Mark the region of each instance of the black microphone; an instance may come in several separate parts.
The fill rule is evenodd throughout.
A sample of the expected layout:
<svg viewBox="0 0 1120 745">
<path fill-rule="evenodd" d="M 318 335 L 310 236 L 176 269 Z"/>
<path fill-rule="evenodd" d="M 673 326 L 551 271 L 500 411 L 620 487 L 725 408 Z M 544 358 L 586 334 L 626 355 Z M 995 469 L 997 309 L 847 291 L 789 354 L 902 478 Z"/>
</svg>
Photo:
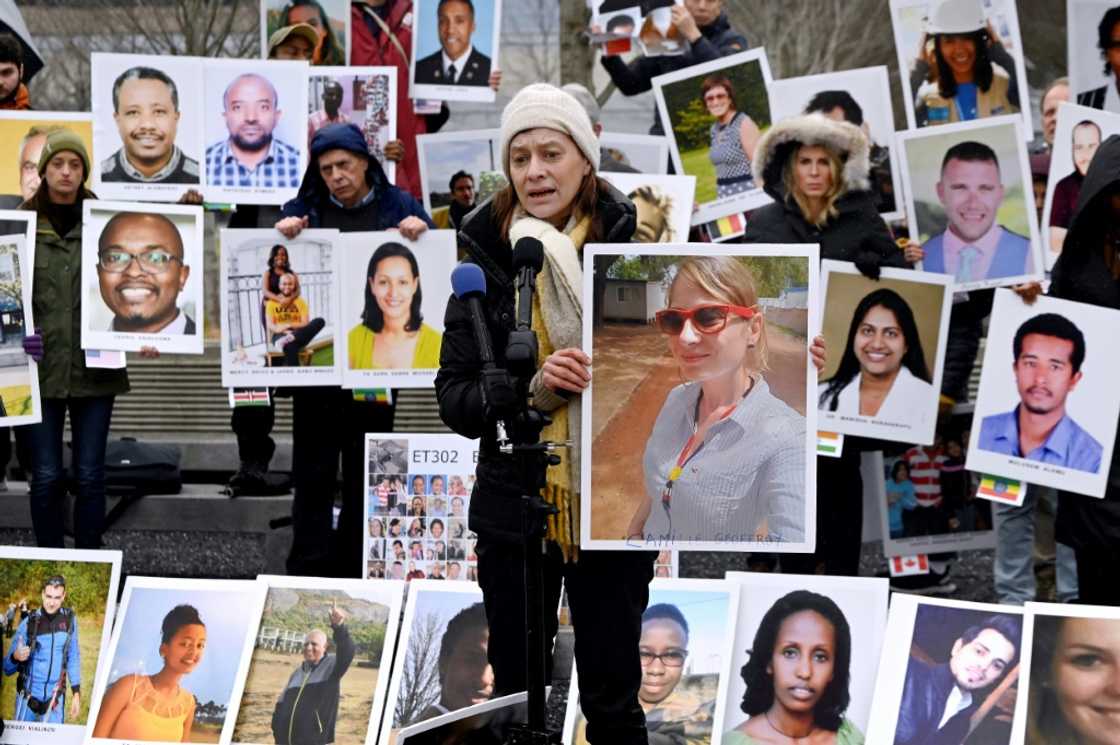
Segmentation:
<svg viewBox="0 0 1120 745">
<path fill-rule="evenodd" d="M 512 256 L 513 268 L 517 275 L 516 284 L 519 300 L 517 312 L 517 329 L 522 330 L 529 329 L 531 325 L 532 301 L 535 290 L 536 277 L 543 267 L 544 259 L 544 248 L 541 240 L 531 237 L 524 237 L 519 239 L 513 249 Z"/>
<path fill-rule="evenodd" d="M 486 294 L 486 279 L 481 267 L 471 263 L 461 263 L 451 272 L 451 283 L 456 298 L 467 303 L 471 316 L 474 335 L 482 365 L 480 388 L 483 400 L 484 414 L 488 420 L 499 420 L 513 412 L 517 401 L 516 393 L 507 371 L 497 366 L 495 362 L 492 343 L 481 301 Z M 505 439 L 503 434 L 499 439 Z"/>
<path fill-rule="evenodd" d="M 481 299 L 486 296 L 486 282 L 484 273 L 478 265 L 471 263 L 459 263 L 451 273 L 451 282 L 454 296 L 468 304 L 472 320 L 474 335 L 484 367 L 494 367 L 494 362 L 492 344 L 481 303 Z"/>
</svg>

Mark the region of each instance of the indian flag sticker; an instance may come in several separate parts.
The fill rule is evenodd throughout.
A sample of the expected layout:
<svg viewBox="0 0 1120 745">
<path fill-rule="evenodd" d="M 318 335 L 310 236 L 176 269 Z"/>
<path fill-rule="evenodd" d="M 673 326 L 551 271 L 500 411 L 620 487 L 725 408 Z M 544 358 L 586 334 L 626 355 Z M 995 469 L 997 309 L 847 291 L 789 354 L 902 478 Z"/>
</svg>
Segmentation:
<svg viewBox="0 0 1120 745">
<path fill-rule="evenodd" d="M 1025 500 L 1027 484 L 1017 480 L 988 474 L 982 474 L 977 492 L 978 497 L 1013 506 L 1020 506 Z"/>
<path fill-rule="evenodd" d="M 844 434 L 834 432 L 818 431 L 817 436 L 817 455 L 841 458 L 844 439 Z"/>
</svg>

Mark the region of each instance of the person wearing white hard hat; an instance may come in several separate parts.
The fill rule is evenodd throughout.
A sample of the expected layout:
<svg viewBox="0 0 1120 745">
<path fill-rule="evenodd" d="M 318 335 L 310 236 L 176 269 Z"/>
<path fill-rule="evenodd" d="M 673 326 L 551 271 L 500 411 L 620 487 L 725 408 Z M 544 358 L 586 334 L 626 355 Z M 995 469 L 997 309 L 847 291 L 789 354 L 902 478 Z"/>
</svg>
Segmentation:
<svg viewBox="0 0 1120 745">
<path fill-rule="evenodd" d="M 981 0 L 939 0 L 931 6 L 926 30 L 922 37 L 918 58 L 911 74 L 911 86 L 915 91 L 915 118 L 919 127 L 965 121 L 1020 112 L 1019 95 L 1014 62 L 1000 42 L 994 29 L 985 17 Z"/>
</svg>

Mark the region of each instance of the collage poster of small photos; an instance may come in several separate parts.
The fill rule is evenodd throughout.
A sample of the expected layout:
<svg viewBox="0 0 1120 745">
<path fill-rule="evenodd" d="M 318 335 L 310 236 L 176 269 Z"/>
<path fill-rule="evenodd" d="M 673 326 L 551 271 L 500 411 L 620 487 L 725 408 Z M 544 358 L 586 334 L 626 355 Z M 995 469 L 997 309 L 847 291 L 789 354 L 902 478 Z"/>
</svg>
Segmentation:
<svg viewBox="0 0 1120 745">
<path fill-rule="evenodd" d="M 366 436 L 366 529 L 364 534 L 363 577 L 407 580 L 418 579 L 477 580 L 476 535 L 468 530 L 467 519 L 470 497 L 475 481 L 474 471 L 477 458 L 477 442 L 455 435 L 394 433 L 392 437 Z"/>
</svg>

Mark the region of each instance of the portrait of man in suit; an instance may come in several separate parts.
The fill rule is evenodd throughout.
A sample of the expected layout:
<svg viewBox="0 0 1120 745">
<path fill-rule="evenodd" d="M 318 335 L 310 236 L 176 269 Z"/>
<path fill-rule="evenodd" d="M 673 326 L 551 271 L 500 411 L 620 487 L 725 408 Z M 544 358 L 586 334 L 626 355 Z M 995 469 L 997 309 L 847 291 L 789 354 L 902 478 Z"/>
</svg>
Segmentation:
<svg viewBox="0 0 1120 745">
<path fill-rule="evenodd" d="M 489 86 L 492 59 L 472 46 L 472 37 L 476 29 L 475 10 L 472 0 L 439 0 L 437 9 L 440 50 L 416 61 L 415 84 L 481 86 Z"/>
<path fill-rule="evenodd" d="M 925 271 L 953 275 L 958 283 L 1017 276 L 1029 273 L 1030 240 L 999 225 L 997 219 L 1005 194 L 998 157 L 989 145 L 974 141 L 965 141 L 952 146 L 944 155 L 936 192 L 947 219 L 947 229 L 929 239 L 923 246 L 925 254 L 923 265 Z"/>
</svg>

